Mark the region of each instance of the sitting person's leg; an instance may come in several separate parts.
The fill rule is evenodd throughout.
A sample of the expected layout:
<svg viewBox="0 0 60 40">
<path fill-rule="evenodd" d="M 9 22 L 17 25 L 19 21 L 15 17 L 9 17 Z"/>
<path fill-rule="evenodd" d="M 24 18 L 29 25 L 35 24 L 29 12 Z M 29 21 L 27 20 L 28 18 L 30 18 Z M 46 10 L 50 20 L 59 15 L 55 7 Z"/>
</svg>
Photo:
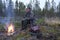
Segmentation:
<svg viewBox="0 0 60 40">
<path fill-rule="evenodd" d="M 27 20 L 23 20 L 22 23 L 22 30 L 26 29 L 27 27 Z"/>
<path fill-rule="evenodd" d="M 27 19 L 27 28 L 30 28 L 31 26 L 30 19 Z"/>
<path fill-rule="evenodd" d="M 35 19 L 30 19 L 30 24 L 32 24 L 33 26 L 34 20 Z"/>
</svg>

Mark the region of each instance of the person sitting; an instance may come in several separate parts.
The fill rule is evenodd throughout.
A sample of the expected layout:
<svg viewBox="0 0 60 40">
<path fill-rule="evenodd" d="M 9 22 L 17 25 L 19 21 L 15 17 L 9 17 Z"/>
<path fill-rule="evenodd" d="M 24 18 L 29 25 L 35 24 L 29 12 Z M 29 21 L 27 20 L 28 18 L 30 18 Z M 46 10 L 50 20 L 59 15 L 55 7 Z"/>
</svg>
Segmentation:
<svg viewBox="0 0 60 40">
<path fill-rule="evenodd" d="M 24 20 L 22 20 L 22 28 L 23 30 L 26 29 L 28 24 L 32 24 L 33 25 L 34 18 L 34 14 L 31 12 L 31 8 L 29 7 L 27 8 L 26 9 L 26 13 L 24 17 Z"/>
</svg>

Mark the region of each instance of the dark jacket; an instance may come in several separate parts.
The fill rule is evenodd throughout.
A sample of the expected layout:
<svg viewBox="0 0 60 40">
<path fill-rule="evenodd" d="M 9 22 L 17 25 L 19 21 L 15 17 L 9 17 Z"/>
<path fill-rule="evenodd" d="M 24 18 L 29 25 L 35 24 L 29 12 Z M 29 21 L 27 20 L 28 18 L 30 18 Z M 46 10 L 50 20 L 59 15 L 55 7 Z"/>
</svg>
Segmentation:
<svg viewBox="0 0 60 40">
<path fill-rule="evenodd" d="M 27 22 L 33 25 L 34 24 L 36 19 L 35 20 L 35 16 L 34 13 L 30 12 L 27 12 L 24 17 L 25 20 L 29 20 L 31 22 Z"/>
<path fill-rule="evenodd" d="M 33 19 L 34 18 L 34 14 L 31 12 L 27 12 L 24 17 L 25 18 Z"/>
</svg>

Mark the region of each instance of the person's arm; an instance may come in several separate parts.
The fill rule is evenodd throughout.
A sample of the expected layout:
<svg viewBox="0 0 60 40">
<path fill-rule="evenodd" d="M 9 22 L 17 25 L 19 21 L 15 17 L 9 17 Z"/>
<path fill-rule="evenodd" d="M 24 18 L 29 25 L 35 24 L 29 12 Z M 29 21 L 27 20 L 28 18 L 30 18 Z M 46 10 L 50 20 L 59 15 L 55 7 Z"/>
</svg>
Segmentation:
<svg viewBox="0 0 60 40">
<path fill-rule="evenodd" d="M 27 14 L 25 14 L 23 18 L 25 18 Z"/>
<path fill-rule="evenodd" d="M 30 18 L 34 18 L 34 13 L 32 12 L 31 11 Z"/>
</svg>

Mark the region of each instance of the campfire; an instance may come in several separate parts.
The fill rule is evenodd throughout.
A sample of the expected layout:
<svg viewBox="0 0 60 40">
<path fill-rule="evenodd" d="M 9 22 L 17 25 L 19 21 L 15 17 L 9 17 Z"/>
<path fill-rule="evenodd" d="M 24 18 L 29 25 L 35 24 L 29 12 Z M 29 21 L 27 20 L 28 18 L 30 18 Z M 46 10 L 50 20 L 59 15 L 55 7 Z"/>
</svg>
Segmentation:
<svg viewBox="0 0 60 40">
<path fill-rule="evenodd" d="M 14 34 L 14 25 L 13 24 L 9 24 L 7 30 L 7 35 L 9 35 L 9 36 Z"/>
</svg>

